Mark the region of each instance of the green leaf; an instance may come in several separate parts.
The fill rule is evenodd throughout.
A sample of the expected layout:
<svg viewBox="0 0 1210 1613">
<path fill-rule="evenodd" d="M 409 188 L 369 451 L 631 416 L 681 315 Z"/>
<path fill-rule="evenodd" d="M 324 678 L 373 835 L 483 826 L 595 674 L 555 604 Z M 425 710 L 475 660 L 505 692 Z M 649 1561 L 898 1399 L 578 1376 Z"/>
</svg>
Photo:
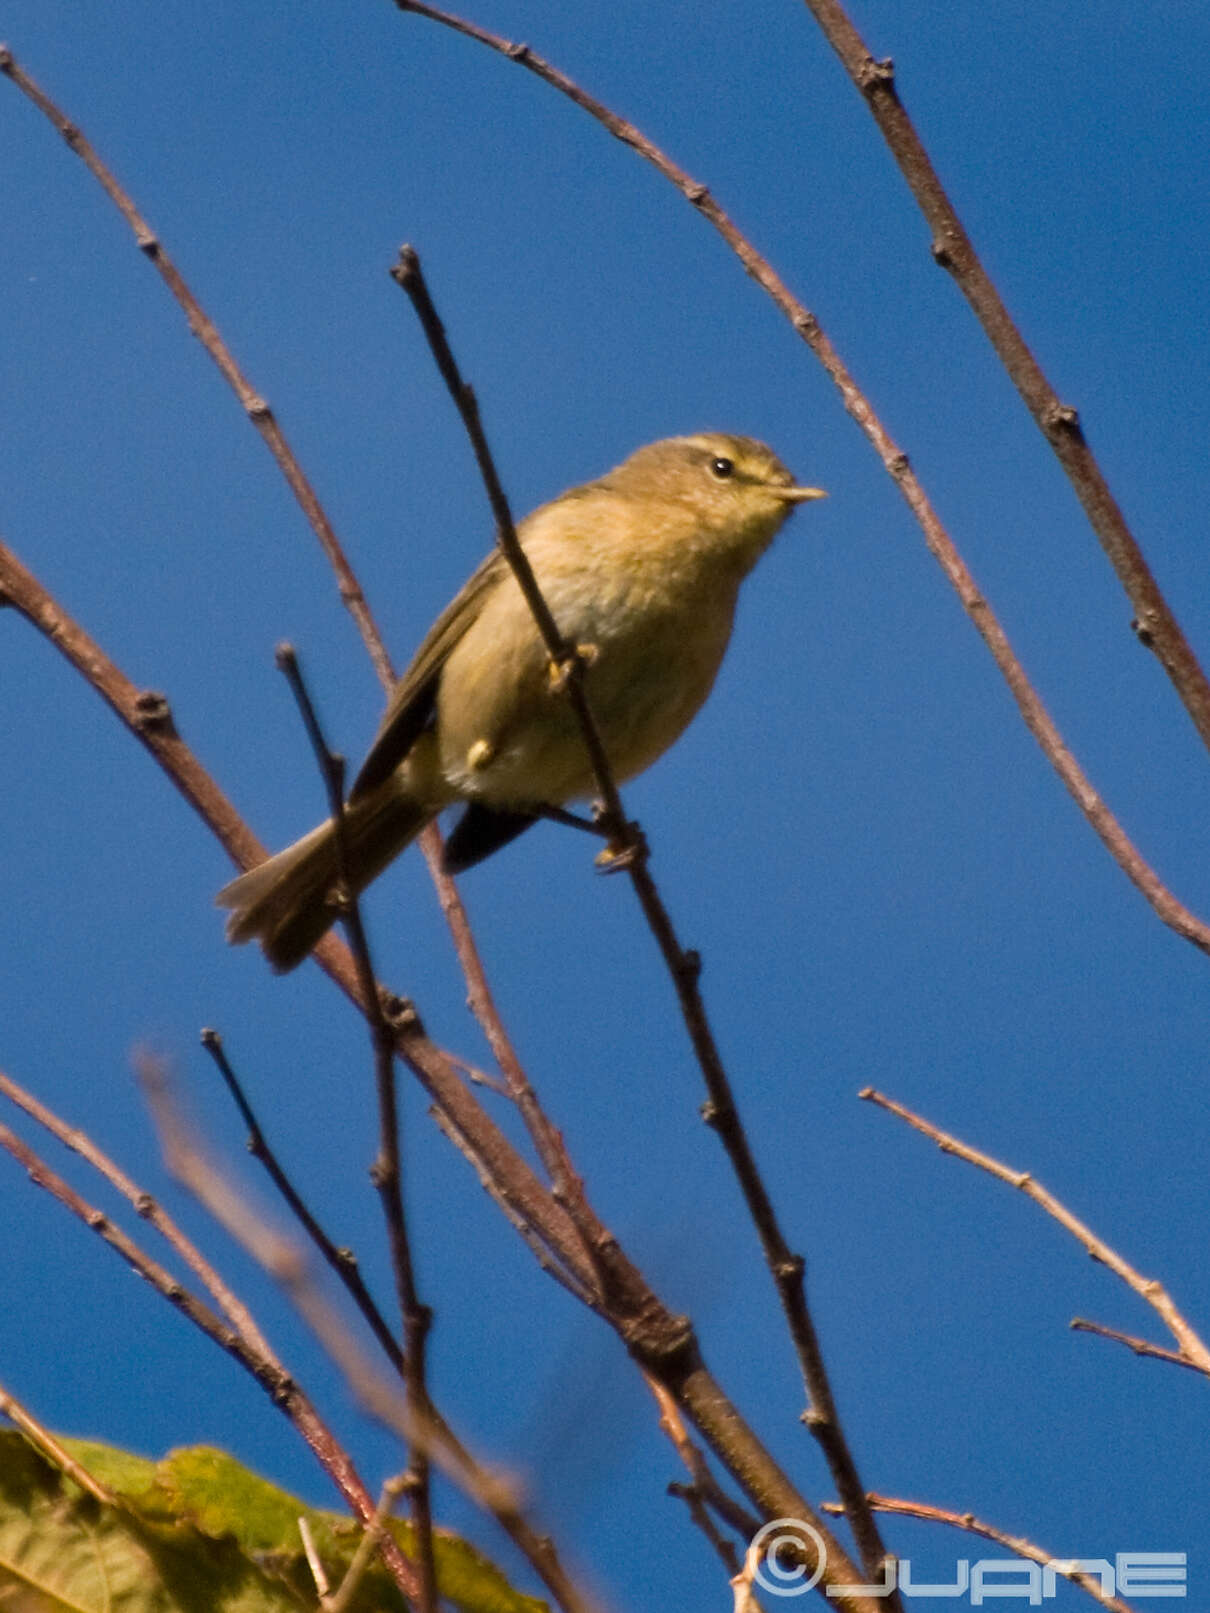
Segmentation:
<svg viewBox="0 0 1210 1613">
<path fill-rule="evenodd" d="M 105 1507 L 83 1494 L 15 1432 L 0 1434 L 0 1601 L 8 1613 L 208 1613 L 284 1613 L 315 1605 L 271 1580 L 230 1541 L 208 1540 L 189 1527 L 150 1524 L 126 1506 Z"/>
<path fill-rule="evenodd" d="M 223 1451 L 202 1447 L 178 1450 L 157 1463 L 93 1441 L 62 1440 L 75 1461 L 116 1496 L 118 1505 L 106 1508 L 82 1493 L 18 1434 L 0 1432 L 0 1601 L 5 1613 L 256 1613 L 317 1607 L 317 1593 L 302 1550 L 298 1519 L 305 1516 L 333 1589 L 341 1582 L 361 1537 L 361 1526 L 346 1514 L 313 1508 L 256 1475 Z M 545 1613 L 545 1603 L 517 1592 L 490 1561 L 456 1535 L 436 1530 L 434 1544 L 440 1593 L 463 1613 Z M 351 1603 L 351 1613 L 401 1613 L 406 1605 L 384 1566 L 375 1558 Z M 389 1526 L 405 1553 L 411 1555 L 411 1529 L 394 1519 Z"/>
</svg>

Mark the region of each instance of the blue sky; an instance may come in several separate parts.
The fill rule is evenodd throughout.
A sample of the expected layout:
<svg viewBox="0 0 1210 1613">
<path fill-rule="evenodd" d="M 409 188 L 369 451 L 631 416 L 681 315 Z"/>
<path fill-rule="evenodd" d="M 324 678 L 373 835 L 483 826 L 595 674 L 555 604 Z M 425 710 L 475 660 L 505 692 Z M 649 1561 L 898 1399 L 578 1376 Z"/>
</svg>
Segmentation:
<svg viewBox="0 0 1210 1613">
<path fill-rule="evenodd" d="M 1026 1200 L 954 1163 L 855 1096 L 870 1083 L 1042 1181 L 1209 1328 L 1206 1064 L 1210 963 L 1163 928 L 1103 852 L 1030 738 L 897 495 L 810 355 L 705 224 L 643 163 L 528 74 L 393 7 L 8 3 L 0 32 L 114 166 L 280 419 L 342 536 L 400 664 L 487 547 L 491 527 L 468 447 L 389 267 L 402 240 L 418 246 L 519 513 L 658 436 L 713 426 L 760 436 L 832 498 L 797 515 L 747 586 L 730 656 L 709 706 L 676 750 L 626 792 L 683 938 L 704 953 L 707 1000 L 760 1159 L 807 1277 L 842 1411 L 868 1485 L 978 1514 L 1067 1556 L 1187 1550 L 1191 1606 L 1206 1604 L 1205 1383 L 1066 1328 L 1077 1313 L 1166 1342 L 1153 1316 Z M 1130 610 L 1061 475 L 946 275 L 867 114 L 797 0 L 596 6 L 479 0 L 473 18 L 532 44 L 637 123 L 714 192 L 816 314 L 913 462 L 1072 746 L 1145 855 L 1195 912 L 1210 912 L 1208 760 L 1159 668 L 1129 633 Z M 93 181 L 31 108 L 3 85 L 1 534 L 133 678 L 170 696 L 179 728 L 265 841 L 283 845 L 322 814 L 322 790 L 271 651 L 282 637 L 297 644 L 334 743 L 358 760 L 378 720 L 379 689 L 316 546 L 264 450 Z M 255 952 L 226 949 L 212 895 L 230 872 L 222 852 L 91 692 L 14 615 L 0 616 L 3 1067 L 96 1137 L 207 1240 L 376 1480 L 398 1457 L 362 1419 L 281 1301 L 164 1178 L 129 1060 L 143 1041 L 174 1057 L 205 1130 L 268 1205 L 196 1036 L 214 1024 L 314 1205 L 387 1290 L 369 1163 L 374 1110 L 363 1029 L 313 968 L 276 981 Z M 1194 647 L 1210 654 L 1205 512 L 1210 502 L 1204 267 L 1210 146 L 1197 74 L 1210 22 L 1196 7 L 899 6 L 868 0 L 854 18 L 898 82 L 986 264 L 1063 398 L 1071 402 Z M 543 826 L 462 882 L 507 1021 L 600 1209 L 669 1302 L 692 1311 L 715 1370 L 812 1497 L 830 1495 L 767 1278 L 715 1140 L 697 1121 L 698 1074 L 626 883 L 596 878 L 582 838 Z M 473 1445 L 529 1478 L 535 1510 L 611 1606 L 684 1607 L 727 1595 L 715 1564 L 663 1487 L 680 1473 L 619 1345 L 538 1271 L 408 1091 L 408 1186 L 440 1400 Z M 18 1174 L 0 1167 L 7 1244 L 0 1380 L 52 1426 L 155 1452 L 213 1441 L 318 1502 L 331 1495 L 306 1451 L 249 1382 Z M 436 1041 L 485 1059 L 420 857 L 406 857 L 366 904 L 380 974 L 415 999 Z M 902 1524 L 888 1537 L 934 1578 L 981 1548 L 940 1530 Z M 510 1564 L 495 1530 L 443 1495 L 441 1513 Z"/>
</svg>

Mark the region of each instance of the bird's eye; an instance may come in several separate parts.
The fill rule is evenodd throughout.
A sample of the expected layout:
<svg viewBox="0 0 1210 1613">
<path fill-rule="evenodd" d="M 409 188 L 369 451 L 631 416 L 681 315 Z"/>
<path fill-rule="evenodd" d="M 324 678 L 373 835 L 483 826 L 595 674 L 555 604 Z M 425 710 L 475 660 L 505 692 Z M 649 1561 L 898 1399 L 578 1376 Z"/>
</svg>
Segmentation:
<svg viewBox="0 0 1210 1613">
<path fill-rule="evenodd" d="M 710 463 L 710 468 L 713 474 L 720 479 L 729 478 L 733 473 L 735 468 L 734 463 L 731 459 L 724 457 L 715 457 Z"/>
</svg>

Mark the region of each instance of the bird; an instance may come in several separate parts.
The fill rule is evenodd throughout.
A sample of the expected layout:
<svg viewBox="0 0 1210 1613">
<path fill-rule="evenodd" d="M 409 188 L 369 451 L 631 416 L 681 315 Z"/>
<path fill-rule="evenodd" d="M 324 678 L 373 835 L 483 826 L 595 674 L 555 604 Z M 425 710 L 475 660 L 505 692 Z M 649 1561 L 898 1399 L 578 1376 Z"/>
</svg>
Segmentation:
<svg viewBox="0 0 1210 1613">
<path fill-rule="evenodd" d="M 710 693 L 730 638 L 739 587 L 798 504 L 827 497 L 820 488 L 800 485 L 770 448 L 753 438 L 711 431 L 660 440 L 639 448 L 613 470 L 542 505 L 517 526 L 520 542 L 564 641 L 577 646 L 584 668 L 584 688 L 616 781 L 623 782 L 644 771 L 680 736 Z M 358 896 L 444 809 L 461 804 L 463 811 L 444 846 L 445 871 L 459 874 L 509 842 L 543 816 L 594 793 L 595 779 L 579 723 L 560 686 L 529 607 L 503 553 L 490 552 L 430 629 L 392 695 L 343 812 L 345 894 Z M 335 823 L 329 819 L 289 847 L 224 886 L 215 901 L 230 910 L 225 934 L 234 945 L 256 939 L 275 972 L 288 972 L 304 960 L 339 915 L 342 891 Z"/>
</svg>

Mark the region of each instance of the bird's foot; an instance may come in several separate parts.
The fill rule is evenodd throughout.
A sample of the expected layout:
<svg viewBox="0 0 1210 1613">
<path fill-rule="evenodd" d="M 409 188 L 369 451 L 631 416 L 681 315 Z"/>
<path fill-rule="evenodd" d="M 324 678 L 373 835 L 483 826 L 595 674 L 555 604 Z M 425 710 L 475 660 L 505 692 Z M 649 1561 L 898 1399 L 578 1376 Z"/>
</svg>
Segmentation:
<svg viewBox="0 0 1210 1613">
<path fill-rule="evenodd" d="M 606 846 L 594 859 L 595 864 L 601 874 L 611 874 L 625 871 L 645 861 L 649 854 L 649 849 L 641 828 L 637 822 L 625 823 L 622 835 L 611 836 Z"/>
<path fill-rule="evenodd" d="M 592 643 L 577 643 L 574 647 L 574 654 L 560 660 L 551 659 L 548 663 L 547 677 L 551 693 L 561 694 L 565 691 L 572 676 L 577 663 L 585 667 L 591 666 L 599 657 L 599 647 Z"/>
</svg>

